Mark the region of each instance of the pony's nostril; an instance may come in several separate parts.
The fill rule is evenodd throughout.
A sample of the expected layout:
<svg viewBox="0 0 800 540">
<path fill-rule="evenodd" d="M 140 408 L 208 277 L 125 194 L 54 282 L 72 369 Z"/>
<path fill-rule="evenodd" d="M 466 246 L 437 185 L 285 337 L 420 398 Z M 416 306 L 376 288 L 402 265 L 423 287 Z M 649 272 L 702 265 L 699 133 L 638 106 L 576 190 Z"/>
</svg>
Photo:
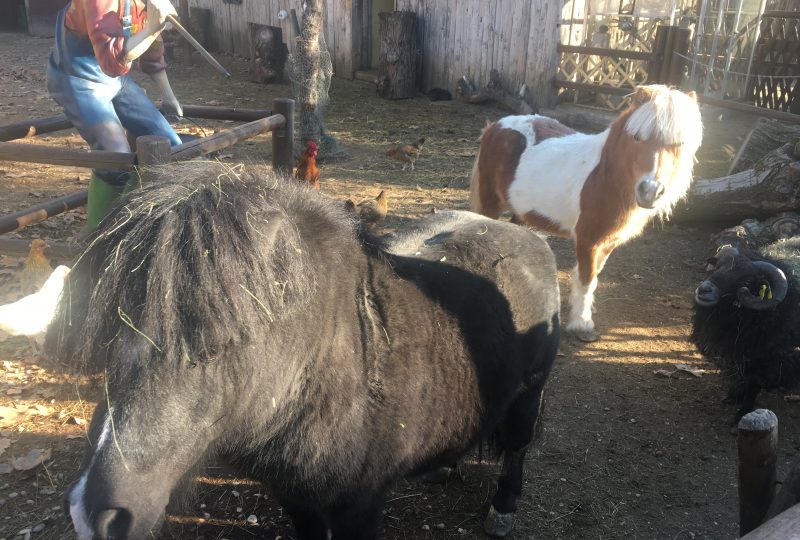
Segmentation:
<svg viewBox="0 0 800 540">
<path fill-rule="evenodd" d="M 118 540 L 128 538 L 131 521 L 131 513 L 124 509 L 113 508 L 101 511 L 96 515 L 95 522 L 96 537 L 109 540 L 113 539 Z"/>
</svg>

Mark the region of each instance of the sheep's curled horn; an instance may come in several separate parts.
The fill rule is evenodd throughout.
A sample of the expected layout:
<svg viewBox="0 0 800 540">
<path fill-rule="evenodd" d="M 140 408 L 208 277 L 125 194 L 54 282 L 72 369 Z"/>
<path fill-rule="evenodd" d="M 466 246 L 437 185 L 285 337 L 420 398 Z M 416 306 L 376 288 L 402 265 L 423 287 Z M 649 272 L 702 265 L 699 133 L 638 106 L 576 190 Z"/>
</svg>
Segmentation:
<svg viewBox="0 0 800 540">
<path fill-rule="evenodd" d="M 751 264 L 766 275 L 772 294 L 772 298 L 768 299 L 762 299 L 755 295 L 753 295 L 747 287 L 741 287 L 738 291 L 737 297 L 741 305 L 746 308 L 754 310 L 763 310 L 770 309 L 782 302 L 788 291 L 788 281 L 783 271 L 769 262 L 763 261 L 753 261 Z"/>
</svg>

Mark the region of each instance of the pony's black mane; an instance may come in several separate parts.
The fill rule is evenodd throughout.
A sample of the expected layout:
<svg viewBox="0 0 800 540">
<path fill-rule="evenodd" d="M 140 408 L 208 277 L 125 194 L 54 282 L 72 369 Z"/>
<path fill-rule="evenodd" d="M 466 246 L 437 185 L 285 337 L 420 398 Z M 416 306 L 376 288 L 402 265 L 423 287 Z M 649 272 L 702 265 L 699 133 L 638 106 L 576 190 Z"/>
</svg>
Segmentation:
<svg viewBox="0 0 800 540">
<path fill-rule="evenodd" d="M 216 359 L 230 347 L 251 341 L 255 333 L 269 332 L 270 323 L 296 310 L 315 292 L 315 274 L 324 270 L 308 246 L 330 243 L 356 243 L 355 222 L 341 206 L 325 197 L 296 186 L 294 181 L 256 167 L 212 166 L 208 162 L 178 164 L 158 170 L 162 180 L 131 194 L 103 223 L 73 267 L 63 299 L 47 337 L 48 352 L 76 369 L 101 372 L 110 354 L 120 354 L 117 343 L 136 344 L 140 358 L 191 364 Z M 270 284 L 268 290 L 254 282 Z M 218 255 L 215 249 L 229 252 Z"/>
</svg>

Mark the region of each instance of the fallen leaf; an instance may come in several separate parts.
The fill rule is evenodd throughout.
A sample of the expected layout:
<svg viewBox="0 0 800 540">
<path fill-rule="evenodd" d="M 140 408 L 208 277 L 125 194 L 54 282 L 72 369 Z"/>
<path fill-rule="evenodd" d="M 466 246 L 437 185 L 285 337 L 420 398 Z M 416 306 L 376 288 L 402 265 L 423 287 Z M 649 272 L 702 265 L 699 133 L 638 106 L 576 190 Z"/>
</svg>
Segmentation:
<svg viewBox="0 0 800 540">
<path fill-rule="evenodd" d="M 0 427 L 7 427 L 13 425 L 16 421 L 19 415 L 19 411 L 15 408 L 11 407 L 0 406 Z"/>
<path fill-rule="evenodd" d="M 44 416 L 48 416 L 53 413 L 53 409 L 39 404 L 33 405 L 35 406 L 30 407 L 29 411 L 33 414 Z"/>
<path fill-rule="evenodd" d="M 51 457 L 51 449 L 31 449 L 26 456 L 19 458 L 12 459 L 11 464 L 14 470 L 23 471 L 32 469 L 40 465 Z"/>
</svg>

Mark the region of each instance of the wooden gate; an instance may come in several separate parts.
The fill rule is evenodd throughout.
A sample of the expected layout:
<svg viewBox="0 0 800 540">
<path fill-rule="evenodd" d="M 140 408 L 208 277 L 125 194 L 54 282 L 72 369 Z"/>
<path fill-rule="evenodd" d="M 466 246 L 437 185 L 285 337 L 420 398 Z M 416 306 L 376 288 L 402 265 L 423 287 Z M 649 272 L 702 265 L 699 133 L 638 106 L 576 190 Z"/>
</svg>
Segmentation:
<svg viewBox="0 0 800 540">
<path fill-rule="evenodd" d="M 675 26 L 657 26 L 650 51 L 643 51 L 558 44 L 557 50 L 561 55 L 558 74 L 554 81 L 555 87 L 570 92 L 573 100 L 577 103 L 591 102 L 596 105 L 617 109 L 622 108 L 625 104 L 623 97 L 631 93 L 636 85 L 648 83 L 679 84 L 684 76 L 691 31 Z"/>
</svg>

